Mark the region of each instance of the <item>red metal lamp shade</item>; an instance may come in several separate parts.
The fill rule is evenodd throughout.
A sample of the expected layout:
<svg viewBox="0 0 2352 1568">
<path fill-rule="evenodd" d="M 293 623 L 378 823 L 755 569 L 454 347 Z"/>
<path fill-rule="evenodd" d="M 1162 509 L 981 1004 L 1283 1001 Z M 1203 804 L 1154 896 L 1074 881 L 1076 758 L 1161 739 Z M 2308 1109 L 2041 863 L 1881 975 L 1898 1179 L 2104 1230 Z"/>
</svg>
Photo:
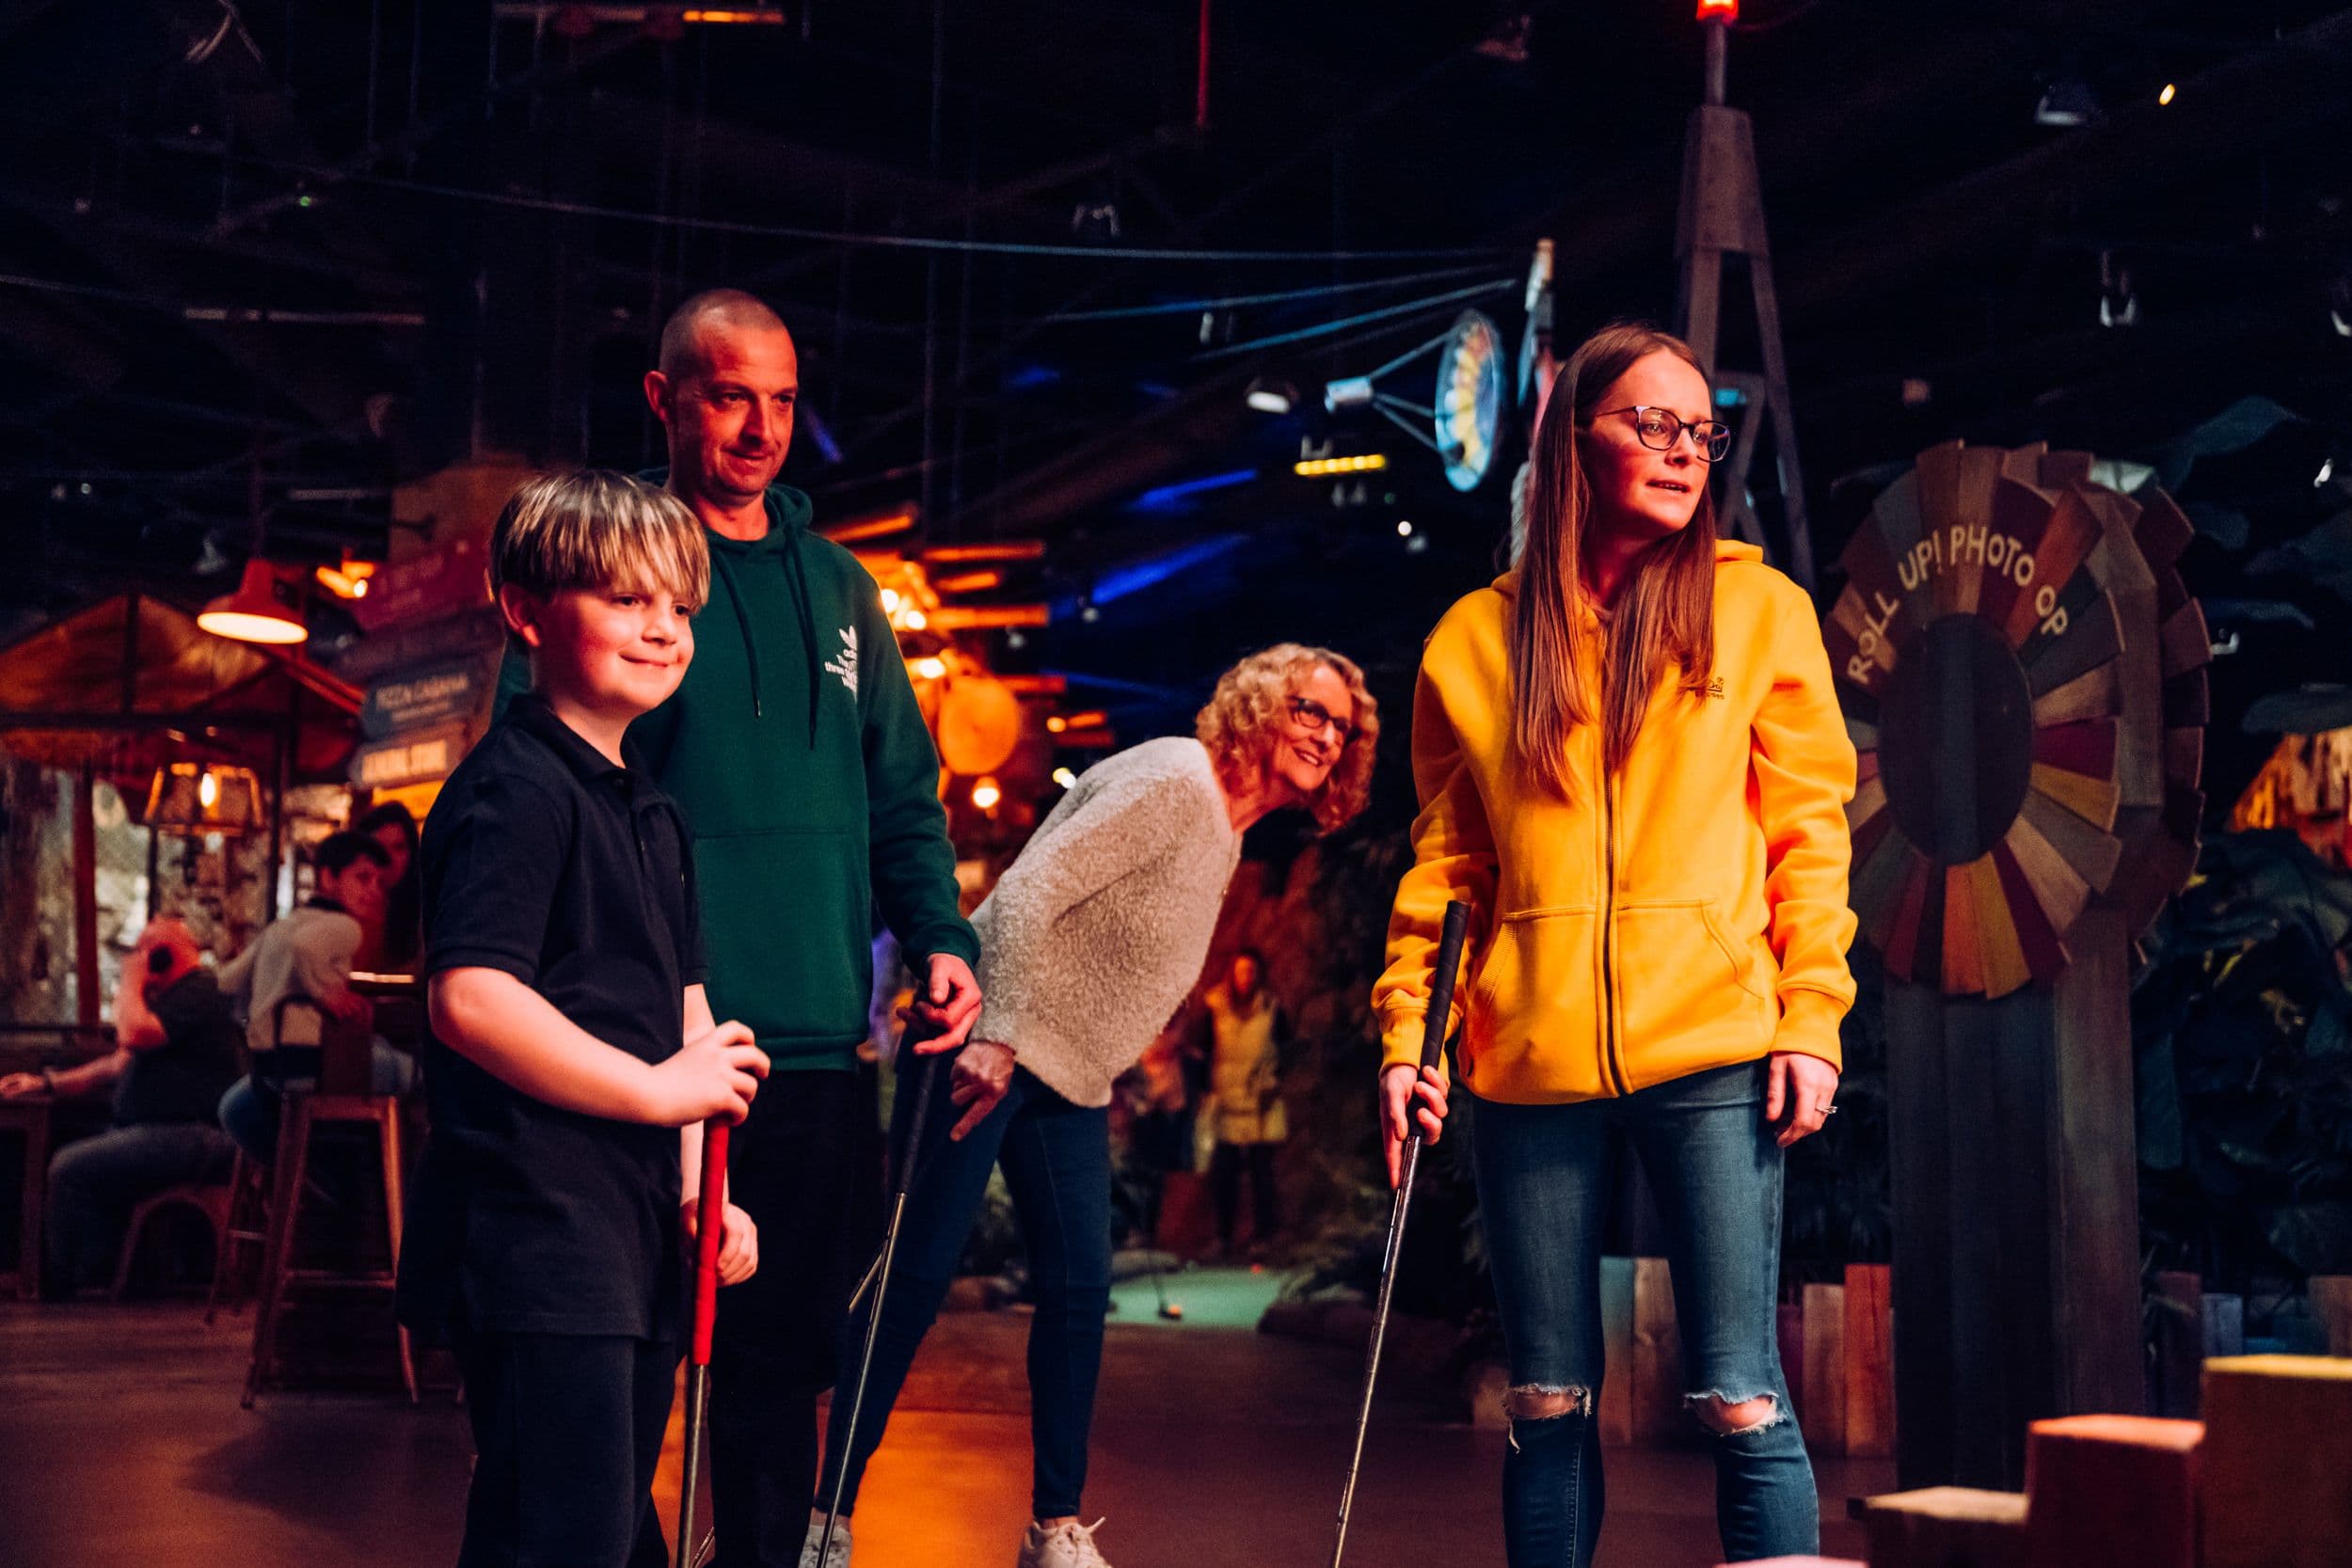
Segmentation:
<svg viewBox="0 0 2352 1568">
<path fill-rule="evenodd" d="M 258 556 L 248 561 L 236 592 L 210 600 L 196 619 L 204 631 L 231 640 L 268 644 L 290 644 L 304 641 L 310 634 L 302 616 L 299 587 Z"/>
</svg>

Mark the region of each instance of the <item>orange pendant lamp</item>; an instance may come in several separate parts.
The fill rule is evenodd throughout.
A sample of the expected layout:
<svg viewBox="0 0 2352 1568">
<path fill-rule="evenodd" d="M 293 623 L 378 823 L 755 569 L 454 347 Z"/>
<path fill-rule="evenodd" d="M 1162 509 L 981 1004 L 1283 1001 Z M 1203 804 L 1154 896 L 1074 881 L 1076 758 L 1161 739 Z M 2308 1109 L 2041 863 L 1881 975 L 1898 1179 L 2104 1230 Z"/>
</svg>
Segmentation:
<svg viewBox="0 0 2352 1568">
<path fill-rule="evenodd" d="M 256 643 L 289 644 L 305 641 L 310 634 L 303 618 L 299 586 L 258 556 L 248 560 L 236 592 L 212 599 L 196 617 L 200 629 L 224 638 Z"/>
</svg>

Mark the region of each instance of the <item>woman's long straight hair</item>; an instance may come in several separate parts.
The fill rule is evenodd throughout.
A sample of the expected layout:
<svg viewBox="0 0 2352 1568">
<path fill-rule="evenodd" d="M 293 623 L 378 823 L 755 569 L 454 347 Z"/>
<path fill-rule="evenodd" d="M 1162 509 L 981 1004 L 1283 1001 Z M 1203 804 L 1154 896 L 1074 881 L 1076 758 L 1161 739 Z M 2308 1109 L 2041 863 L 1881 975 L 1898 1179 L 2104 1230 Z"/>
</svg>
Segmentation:
<svg viewBox="0 0 2352 1568">
<path fill-rule="evenodd" d="M 1575 727 L 1599 721 L 1606 774 L 1613 778 L 1625 765 L 1665 665 L 1679 666 L 1681 689 L 1696 697 L 1704 691 L 1713 664 L 1713 601 L 1717 526 L 1711 496 L 1702 483 L 1694 517 L 1682 531 L 1649 546 L 1634 559 L 1613 608 L 1597 604 L 1583 571 L 1593 497 L 1580 461 L 1578 437 L 1613 385 L 1642 357 L 1663 350 L 1700 369 L 1692 351 L 1677 338 L 1644 325 L 1617 322 L 1586 339 L 1559 372 L 1535 440 L 1527 496 L 1527 535 L 1510 638 L 1514 744 L 1535 778 L 1563 798 L 1571 793 L 1567 744 Z M 1597 640 L 1586 628 L 1588 616 L 1598 621 Z"/>
</svg>

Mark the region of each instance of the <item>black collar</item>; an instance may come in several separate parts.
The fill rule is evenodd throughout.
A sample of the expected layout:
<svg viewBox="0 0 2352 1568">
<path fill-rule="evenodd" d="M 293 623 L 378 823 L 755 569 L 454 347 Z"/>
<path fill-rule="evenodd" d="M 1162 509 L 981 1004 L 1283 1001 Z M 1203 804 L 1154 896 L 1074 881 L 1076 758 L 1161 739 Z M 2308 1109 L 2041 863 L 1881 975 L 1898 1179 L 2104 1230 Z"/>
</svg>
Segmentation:
<svg viewBox="0 0 2352 1568">
<path fill-rule="evenodd" d="M 561 719 L 545 698 L 535 691 L 519 694 L 509 703 L 507 718 L 547 746 L 585 784 L 628 776 L 629 768 L 612 763 Z"/>
</svg>

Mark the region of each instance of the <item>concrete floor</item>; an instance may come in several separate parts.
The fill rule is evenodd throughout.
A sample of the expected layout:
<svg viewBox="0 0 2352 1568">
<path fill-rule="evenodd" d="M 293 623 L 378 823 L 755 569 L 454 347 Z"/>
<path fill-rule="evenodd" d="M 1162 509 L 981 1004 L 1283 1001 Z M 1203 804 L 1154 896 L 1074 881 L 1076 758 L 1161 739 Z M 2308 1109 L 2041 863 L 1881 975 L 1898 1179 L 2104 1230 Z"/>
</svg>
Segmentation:
<svg viewBox="0 0 2352 1568">
<path fill-rule="evenodd" d="M 0 1562 L 10 1568 L 311 1568 L 320 1564 L 445 1564 L 454 1560 L 469 1452 L 463 1412 L 430 1393 L 421 1407 L 371 1393 L 278 1393 L 248 1414 L 237 1406 L 250 1317 L 225 1318 L 210 1331 L 189 1303 L 39 1307 L 0 1304 Z M 1214 1326 L 1156 1323 L 1146 1281 L 1109 1328 L 1087 1508 L 1109 1520 L 1097 1539 L 1118 1568 L 1194 1568 L 1326 1562 L 1361 1365 L 1356 1354 Z M 1009 1563 L 1025 1511 L 1028 1452 L 1019 1313 L 950 1315 L 927 1345 L 871 1475 L 856 1526 L 858 1568 Z M 1406 1369 L 1384 1378 L 1347 1555 L 1357 1568 L 1501 1568 L 1496 1497 L 1502 1438 L 1461 1424 L 1451 1390 Z M 1696 1449 L 1612 1451 L 1606 1568 L 1708 1568 L 1716 1562 L 1710 1465 Z M 1859 1556 L 1859 1531 L 1846 1520 L 1846 1497 L 1892 1488 L 1890 1465 L 1836 1461 L 1820 1464 L 1826 1548 Z M 1256 1291 L 1257 1283 L 1186 1275 L 1178 1296 Z M 675 1494 L 675 1427 L 663 1488 Z"/>
</svg>

